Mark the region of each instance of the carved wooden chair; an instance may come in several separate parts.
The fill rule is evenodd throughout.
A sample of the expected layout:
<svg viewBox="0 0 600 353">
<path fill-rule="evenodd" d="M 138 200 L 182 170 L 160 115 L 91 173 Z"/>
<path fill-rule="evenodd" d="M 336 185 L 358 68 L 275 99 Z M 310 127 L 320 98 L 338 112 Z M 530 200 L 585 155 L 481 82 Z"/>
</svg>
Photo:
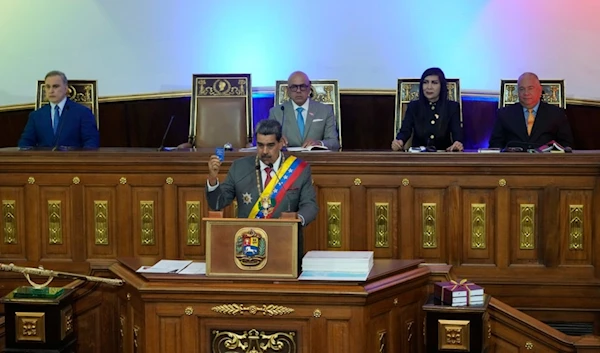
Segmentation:
<svg viewBox="0 0 600 353">
<path fill-rule="evenodd" d="M 221 147 L 228 143 L 234 148 L 243 148 L 252 142 L 253 131 L 252 108 L 252 90 L 250 74 L 193 74 L 190 125 L 188 142 L 178 146 L 183 148 Z"/>
</svg>

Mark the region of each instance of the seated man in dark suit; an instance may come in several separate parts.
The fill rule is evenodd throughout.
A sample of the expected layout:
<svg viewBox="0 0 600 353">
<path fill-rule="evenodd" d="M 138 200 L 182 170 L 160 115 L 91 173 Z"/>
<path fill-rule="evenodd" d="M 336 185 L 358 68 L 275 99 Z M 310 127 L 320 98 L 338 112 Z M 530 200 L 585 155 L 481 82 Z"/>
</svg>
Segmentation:
<svg viewBox="0 0 600 353">
<path fill-rule="evenodd" d="M 279 218 L 282 212 L 297 212 L 302 226 L 306 226 L 316 218 L 318 211 L 316 200 L 316 195 L 312 182 L 311 169 L 307 162 L 298 159 L 294 156 L 285 156 L 281 151 L 283 145 L 281 124 L 274 120 L 262 120 L 256 127 L 257 155 L 240 158 L 233 162 L 224 181 L 219 184 L 218 177 L 221 162 L 216 155 L 211 156 L 208 165 L 209 172 L 206 189 L 206 196 L 209 207 L 214 210 L 220 210 L 229 205 L 235 198 L 238 202 L 238 218 Z M 303 252 L 303 240 L 301 230 L 298 236 L 298 260 L 302 260 Z"/>
<path fill-rule="evenodd" d="M 63 147 L 94 149 L 99 148 L 99 135 L 95 117 L 90 109 L 67 98 L 68 82 L 65 74 L 59 71 L 51 71 L 45 77 L 45 92 L 50 103 L 31 113 L 27 123 L 19 141 L 18 146 L 22 148 L 34 147 L 50 147 L 54 148 Z"/>
<path fill-rule="evenodd" d="M 542 87 L 536 74 L 528 72 L 521 75 L 518 80 L 518 86 L 519 102 L 505 107 L 498 110 L 495 123 L 489 143 L 489 148 L 519 147 L 524 145 L 531 146 L 527 149 L 535 149 L 553 140 L 565 147 L 573 147 L 573 139 L 571 129 L 564 110 L 560 108 L 541 101 L 542 93 Z"/>
<path fill-rule="evenodd" d="M 335 115 L 331 106 L 309 99 L 311 83 L 307 75 L 302 72 L 298 71 L 291 74 L 288 80 L 288 93 L 290 100 L 283 103 L 270 109 L 269 114 L 269 119 L 277 120 L 283 127 L 283 136 L 285 145 L 291 147 L 306 147 L 314 145 L 319 145 L 324 146 L 333 151 L 337 151 L 340 147 Z"/>
</svg>

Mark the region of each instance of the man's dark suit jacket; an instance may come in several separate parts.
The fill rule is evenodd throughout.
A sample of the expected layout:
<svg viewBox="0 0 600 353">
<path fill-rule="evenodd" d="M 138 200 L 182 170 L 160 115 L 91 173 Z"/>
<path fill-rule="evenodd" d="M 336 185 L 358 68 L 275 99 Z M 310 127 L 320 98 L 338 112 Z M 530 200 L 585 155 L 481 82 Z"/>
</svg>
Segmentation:
<svg viewBox="0 0 600 353">
<path fill-rule="evenodd" d="M 540 102 L 532 130 L 531 135 L 527 135 L 527 128 L 523 106 L 517 103 L 498 109 L 495 123 L 489 143 L 489 148 L 504 148 L 509 144 L 531 144 L 531 148 L 536 148 L 553 140 L 565 147 L 573 147 L 573 139 L 570 125 L 563 109 L 543 102 Z"/>
<path fill-rule="evenodd" d="M 97 127 L 96 120 L 90 109 L 82 105 L 67 99 L 61 115 L 56 135 L 54 133 L 52 125 L 51 110 L 51 105 L 47 104 L 39 109 L 32 112 L 29 116 L 28 121 L 18 143 L 18 147 L 69 147 L 94 149 L 99 147 L 99 133 Z"/>
</svg>

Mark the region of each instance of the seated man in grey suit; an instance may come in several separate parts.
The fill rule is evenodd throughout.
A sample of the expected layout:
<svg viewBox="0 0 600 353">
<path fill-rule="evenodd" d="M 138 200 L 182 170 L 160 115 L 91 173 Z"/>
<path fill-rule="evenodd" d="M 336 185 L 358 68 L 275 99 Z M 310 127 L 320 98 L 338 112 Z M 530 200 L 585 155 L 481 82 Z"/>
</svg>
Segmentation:
<svg viewBox="0 0 600 353">
<path fill-rule="evenodd" d="M 269 119 L 277 120 L 283 126 L 283 133 L 284 145 L 291 147 L 306 147 L 314 145 L 319 145 L 324 146 L 331 150 L 336 151 L 340 148 L 335 116 L 331 106 L 309 99 L 311 82 L 305 73 L 298 71 L 291 74 L 288 80 L 288 93 L 290 100 L 283 103 L 270 109 L 269 114 Z"/>
<path fill-rule="evenodd" d="M 309 164 L 293 156 L 284 156 L 281 150 L 283 146 L 282 131 L 281 125 L 276 120 L 261 120 L 256 129 L 257 155 L 240 158 L 233 162 L 224 181 L 219 183 L 218 176 L 221 162 L 216 155 L 212 155 L 208 163 L 209 172 L 207 181 L 206 196 L 209 207 L 214 210 L 220 210 L 229 205 L 235 197 L 238 202 L 238 218 L 278 218 L 282 212 L 296 212 L 302 226 L 306 226 L 316 218 L 318 211 L 316 200 L 316 195 L 312 182 L 311 170 Z M 303 255 L 303 238 L 300 230 L 298 241 L 298 259 L 301 260 Z"/>
</svg>

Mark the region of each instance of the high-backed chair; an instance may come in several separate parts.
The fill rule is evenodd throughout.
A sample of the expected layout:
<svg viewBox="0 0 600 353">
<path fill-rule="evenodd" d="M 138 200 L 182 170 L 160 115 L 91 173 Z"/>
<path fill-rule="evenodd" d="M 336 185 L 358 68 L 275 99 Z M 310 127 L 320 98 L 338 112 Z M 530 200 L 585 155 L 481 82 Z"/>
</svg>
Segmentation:
<svg viewBox="0 0 600 353">
<path fill-rule="evenodd" d="M 188 142 L 178 147 L 220 147 L 229 142 L 233 148 L 243 148 L 252 142 L 253 131 L 252 108 L 252 90 L 250 74 L 194 74 L 192 84 L 191 108 L 189 137 Z"/>
<path fill-rule="evenodd" d="M 341 121 L 341 116 L 339 92 L 338 80 L 311 80 L 311 87 L 310 98 L 321 103 L 331 105 L 337 120 L 336 122 L 337 126 L 340 146 L 342 146 Z M 274 106 L 282 104 L 289 99 L 288 92 L 288 86 L 287 81 L 283 80 L 276 81 Z"/>
<path fill-rule="evenodd" d="M 398 133 L 406 113 L 407 107 L 410 102 L 419 99 L 419 90 L 420 78 L 410 78 L 408 79 L 400 78 L 397 83 L 396 102 L 394 128 L 394 133 L 393 138 L 395 138 Z M 462 124 L 462 108 L 460 84 L 460 79 L 447 79 L 448 96 L 448 100 L 459 102 L 460 110 L 460 114 L 461 126 Z M 404 143 L 405 148 L 410 147 L 412 142 L 412 137 Z"/>
<path fill-rule="evenodd" d="M 560 79 L 554 80 L 540 80 L 542 87 L 542 101 L 547 102 L 545 103 L 556 105 L 562 108 L 566 108 L 566 101 L 564 80 Z M 513 104 L 519 102 L 517 80 L 507 80 L 503 79 L 501 82 L 500 96 L 499 103 L 499 108 L 504 107 L 509 104 Z"/>
<path fill-rule="evenodd" d="M 67 94 L 68 98 L 75 102 L 79 103 L 91 109 L 96 119 L 97 126 L 99 129 L 99 112 L 98 105 L 97 84 L 97 80 L 68 80 L 68 90 Z M 47 104 L 49 104 L 44 87 L 45 81 L 43 80 L 38 80 L 35 104 L 35 109 L 38 109 Z"/>
</svg>

